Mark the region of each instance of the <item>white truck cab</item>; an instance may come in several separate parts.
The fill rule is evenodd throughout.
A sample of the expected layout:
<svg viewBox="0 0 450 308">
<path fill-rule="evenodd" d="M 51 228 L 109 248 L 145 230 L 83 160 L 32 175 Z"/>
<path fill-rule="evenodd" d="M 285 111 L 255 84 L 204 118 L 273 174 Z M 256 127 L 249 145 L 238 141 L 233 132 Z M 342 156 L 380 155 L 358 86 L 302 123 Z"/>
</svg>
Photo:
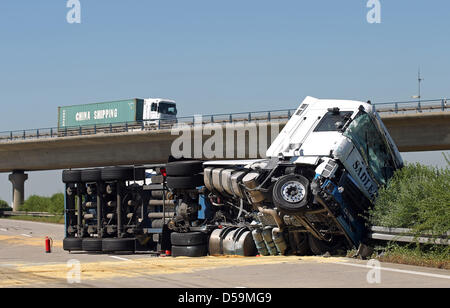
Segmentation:
<svg viewBox="0 0 450 308">
<path fill-rule="evenodd" d="M 144 100 L 143 115 L 144 123 L 147 125 L 157 125 L 161 122 L 162 123 L 171 123 L 176 121 L 177 115 L 177 109 L 175 101 L 166 99 L 158 98 L 149 98 Z"/>
<path fill-rule="evenodd" d="M 320 158 L 324 162 L 317 167 L 316 173 L 320 175 L 325 171 L 330 159 L 336 160 L 341 162 L 367 198 L 374 199 L 380 186 L 385 184 L 395 170 L 403 165 L 401 156 L 383 123 L 371 104 L 357 101 L 316 99 L 312 97 L 307 97 L 272 144 L 266 153 L 267 157 L 291 158 L 292 162 L 300 164 L 315 164 Z"/>
</svg>

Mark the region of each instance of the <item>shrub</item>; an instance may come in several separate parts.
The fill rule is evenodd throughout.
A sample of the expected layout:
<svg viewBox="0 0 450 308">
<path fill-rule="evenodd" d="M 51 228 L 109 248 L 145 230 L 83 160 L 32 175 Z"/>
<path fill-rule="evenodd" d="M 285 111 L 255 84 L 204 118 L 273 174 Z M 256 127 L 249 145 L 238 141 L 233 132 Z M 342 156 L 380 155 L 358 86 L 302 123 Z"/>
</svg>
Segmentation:
<svg viewBox="0 0 450 308">
<path fill-rule="evenodd" d="M 52 205 L 50 209 L 49 208 L 49 212 L 57 214 L 63 214 L 64 212 L 64 194 L 60 193 L 56 193 L 58 194 L 54 194 L 51 198 L 50 197 Z"/>
<path fill-rule="evenodd" d="M 380 190 L 374 209 L 370 211 L 370 220 L 372 224 L 388 227 L 393 227 L 412 228 L 417 234 L 426 231 L 431 231 L 436 235 L 441 235 L 450 230 L 450 168 L 437 168 L 426 166 L 419 164 L 408 164 L 402 169 L 397 171 L 386 187 Z"/>
<path fill-rule="evenodd" d="M 0 199 L 0 209 L 8 209 L 10 208 L 9 204 L 5 201 Z"/>
<path fill-rule="evenodd" d="M 63 214 L 64 210 L 64 196 L 61 192 L 52 196 L 53 197 L 45 197 L 34 195 L 29 197 L 20 208 L 21 211 L 32 212 L 47 212 L 55 214 Z"/>
</svg>

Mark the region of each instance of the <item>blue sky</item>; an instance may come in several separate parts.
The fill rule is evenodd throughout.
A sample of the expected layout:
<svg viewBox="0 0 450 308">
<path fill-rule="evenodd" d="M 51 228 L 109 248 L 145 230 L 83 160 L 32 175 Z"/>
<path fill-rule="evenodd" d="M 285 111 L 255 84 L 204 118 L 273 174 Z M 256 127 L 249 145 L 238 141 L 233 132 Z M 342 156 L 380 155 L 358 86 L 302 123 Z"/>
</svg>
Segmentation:
<svg viewBox="0 0 450 308">
<path fill-rule="evenodd" d="M 332 0 L 284 1 L 249 0 L 245 1 L 225 0 L 156 1 L 82 0 L 82 24 L 67 24 L 66 0 L 1 0 L 0 6 L 0 101 L 2 109 L 0 131 L 56 126 L 58 106 L 136 97 L 163 97 L 175 99 L 182 115 L 293 108 L 307 95 L 323 98 L 346 98 L 377 101 L 406 100 L 417 94 L 417 71 L 419 64 L 424 75 L 423 98 L 436 98 L 450 96 L 450 2 L 446 0 L 423 1 L 415 0 L 381 0 L 382 24 L 370 24 L 366 22 L 367 0 L 336 1 Z M 56 172 L 32 173 L 27 191 L 49 193 L 56 191 Z M 10 200 L 10 186 L 5 175 L 0 175 L 0 197 Z M 430 163 L 443 163 L 440 154 L 422 154 L 410 156 Z"/>
</svg>

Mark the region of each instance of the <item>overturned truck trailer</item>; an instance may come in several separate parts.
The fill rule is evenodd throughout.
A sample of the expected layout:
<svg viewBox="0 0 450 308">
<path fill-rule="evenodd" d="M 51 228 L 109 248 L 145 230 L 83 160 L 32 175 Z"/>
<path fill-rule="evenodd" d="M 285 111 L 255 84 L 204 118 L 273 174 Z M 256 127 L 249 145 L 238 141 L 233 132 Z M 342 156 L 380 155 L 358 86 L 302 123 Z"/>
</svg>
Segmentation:
<svg viewBox="0 0 450 308">
<path fill-rule="evenodd" d="M 370 103 L 341 100 L 323 100 L 307 97 L 294 114 L 268 150 L 266 159 L 234 161 L 214 161 L 204 162 L 184 160 L 170 162 L 162 167 L 163 180 L 158 194 L 168 198 L 155 203 L 162 205 L 152 215 L 152 196 L 140 197 L 140 203 L 128 200 L 128 204 L 139 204 L 147 209 L 134 210 L 133 214 L 123 212 L 127 205 L 119 205 L 121 198 L 117 197 L 109 216 L 115 218 L 115 225 L 122 225 L 120 232 L 113 228 L 114 232 L 104 234 L 105 222 L 101 213 L 103 204 L 98 205 L 98 210 L 92 209 L 90 218 L 95 220 L 96 227 L 80 236 L 76 228 L 86 230 L 80 218 L 68 240 L 81 247 L 83 241 L 107 242 L 108 248 L 115 241 L 122 241 L 126 238 L 140 246 L 145 242 L 159 241 L 158 250 L 170 250 L 174 256 L 235 255 L 249 256 L 256 255 L 310 254 L 337 253 L 346 249 L 363 247 L 367 240 L 368 230 L 366 219 L 367 211 L 373 204 L 379 188 L 386 184 L 396 170 L 402 167 L 403 163 L 399 152 L 378 115 Z M 138 188 L 139 184 L 124 181 L 122 190 L 133 189 L 138 197 L 138 191 L 145 192 L 148 185 Z M 155 236 L 151 217 L 160 217 L 162 227 L 159 234 Z M 123 232 L 126 221 L 121 222 L 116 219 L 124 216 L 128 219 L 135 218 L 137 223 Z M 85 187 L 85 183 L 72 183 L 67 186 Z M 100 177 L 98 187 L 104 185 Z"/>
</svg>

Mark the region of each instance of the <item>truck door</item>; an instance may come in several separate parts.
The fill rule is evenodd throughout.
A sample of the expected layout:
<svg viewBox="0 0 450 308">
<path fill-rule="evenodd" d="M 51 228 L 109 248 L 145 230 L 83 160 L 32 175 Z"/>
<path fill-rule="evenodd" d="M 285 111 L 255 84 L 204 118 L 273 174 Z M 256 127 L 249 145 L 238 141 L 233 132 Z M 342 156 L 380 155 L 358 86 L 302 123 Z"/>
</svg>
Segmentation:
<svg viewBox="0 0 450 308">
<path fill-rule="evenodd" d="M 151 105 L 151 114 L 150 119 L 152 120 L 156 120 L 160 119 L 160 115 L 158 111 L 158 106 L 159 104 L 155 102 L 154 101 Z"/>
<path fill-rule="evenodd" d="M 145 102 L 144 100 L 143 114 L 143 118 L 144 122 L 151 119 L 151 102 L 149 102 L 146 100 Z"/>
</svg>

